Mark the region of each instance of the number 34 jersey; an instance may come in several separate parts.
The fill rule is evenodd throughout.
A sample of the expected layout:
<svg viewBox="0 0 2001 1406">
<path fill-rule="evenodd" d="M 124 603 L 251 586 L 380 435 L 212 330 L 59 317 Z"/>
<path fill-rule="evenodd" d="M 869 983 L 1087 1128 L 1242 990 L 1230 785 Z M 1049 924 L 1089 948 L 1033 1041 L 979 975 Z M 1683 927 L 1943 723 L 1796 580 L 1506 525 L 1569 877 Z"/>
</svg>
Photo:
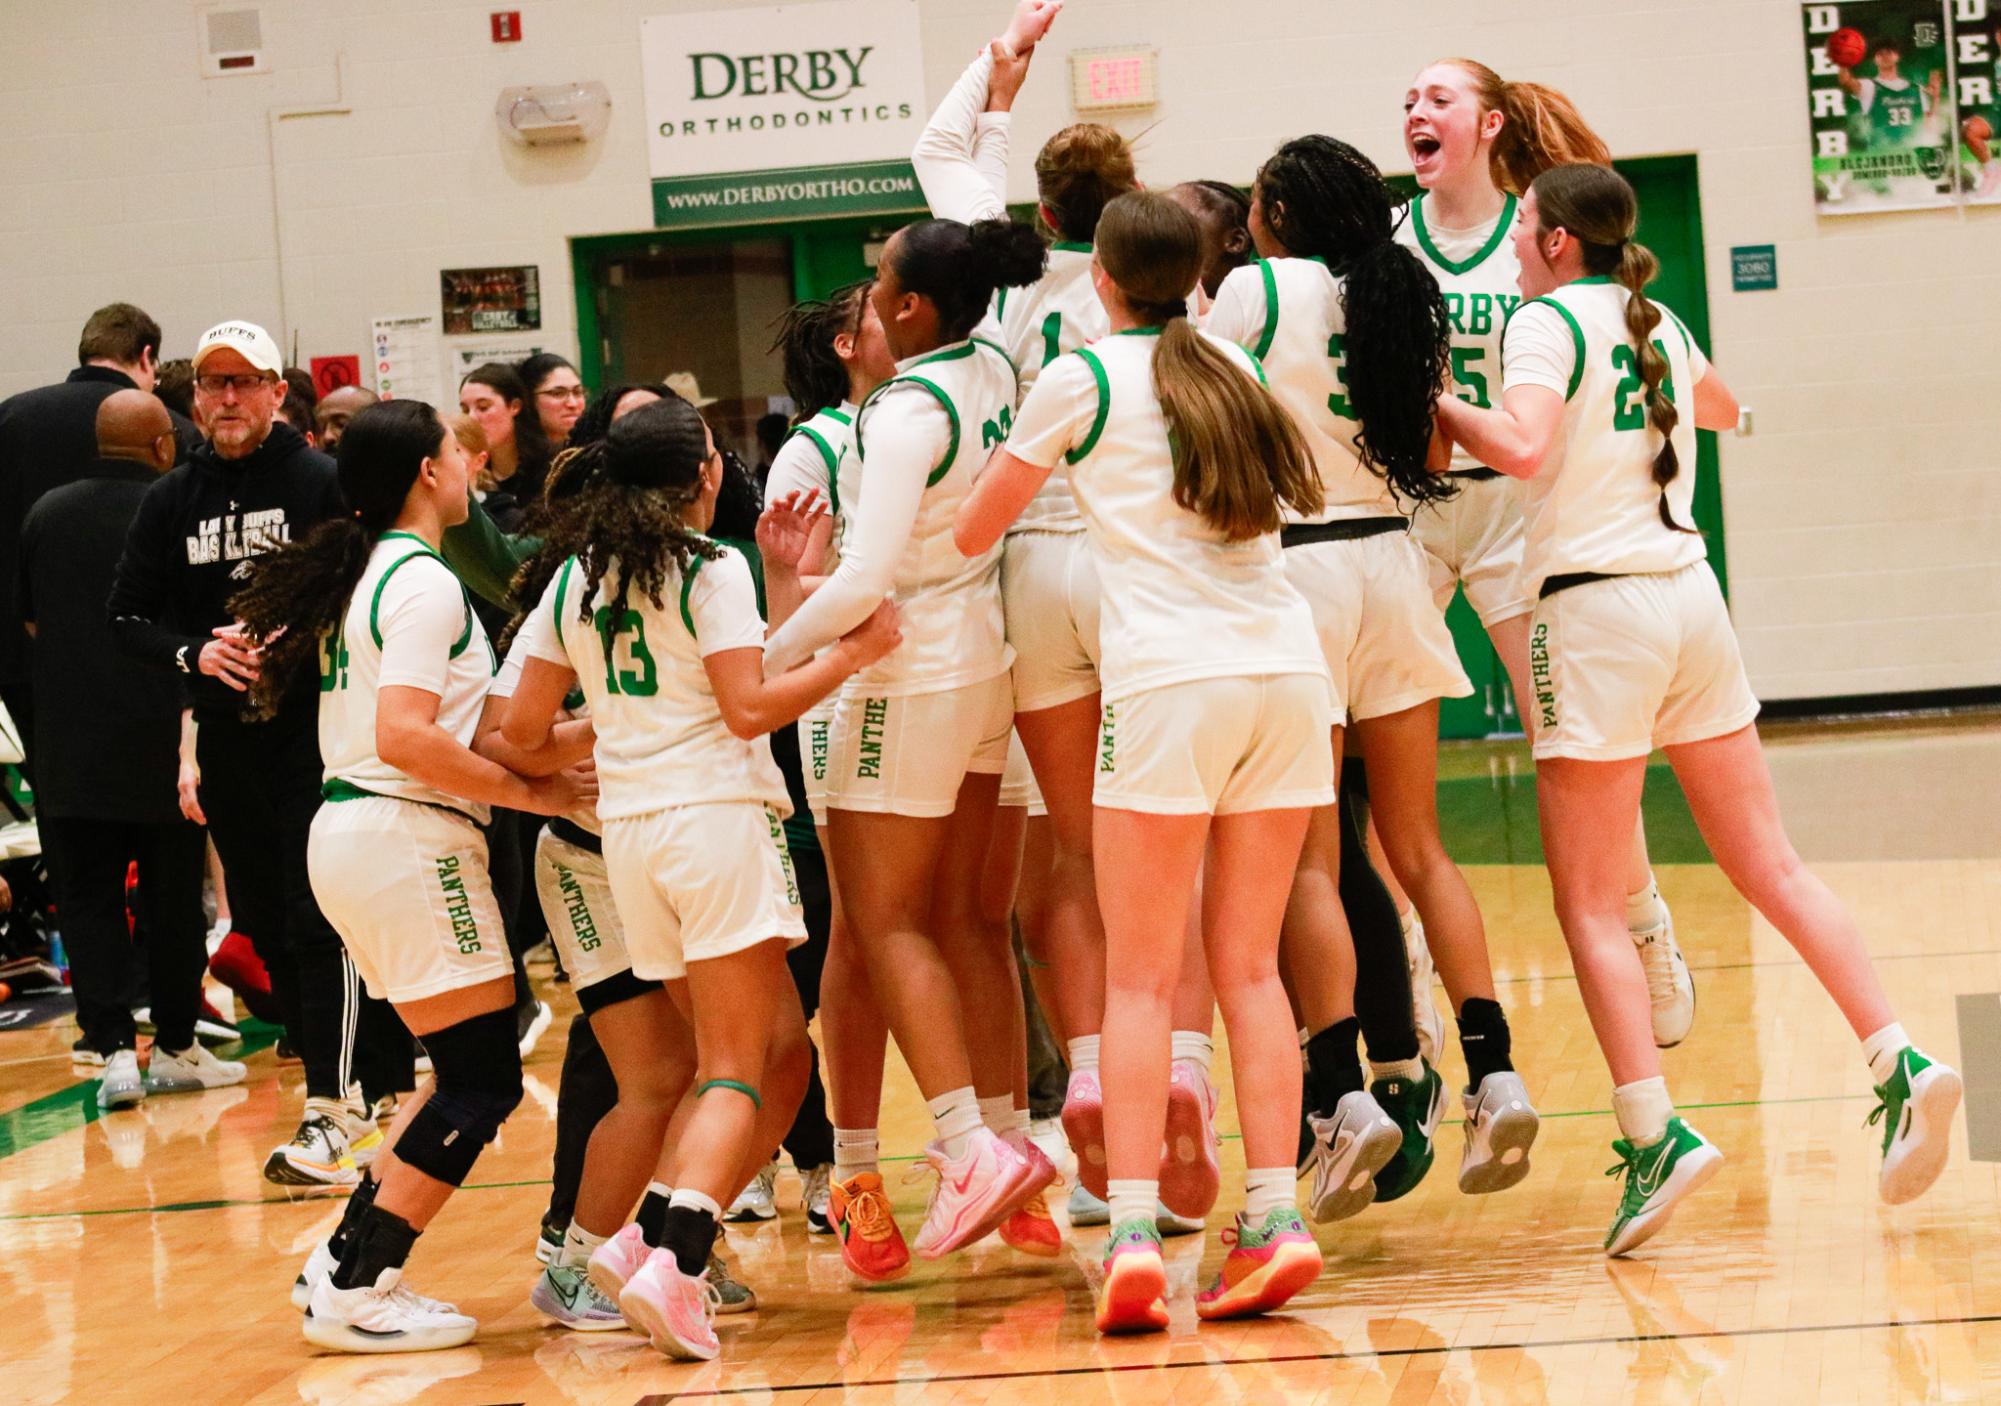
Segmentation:
<svg viewBox="0 0 2001 1406">
<path fill-rule="evenodd" d="M 764 735 L 749 741 L 734 736 L 726 726 L 703 662 L 707 656 L 731 649 L 762 650 L 765 638 L 750 567 L 742 554 L 725 547 L 716 559 L 691 558 L 685 571 L 668 570 L 657 605 L 634 587 L 621 611 L 613 612 L 617 565 L 595 592 L 589 590 L 582 564 L 574 557 L 564 562 L 536 607 L 533 632 L 523 629 L 532 656 L 574 669 L 595 726 L 600 821 L 609 822 L 687 804 L 726 801 L 757 801 L 790 813 L 786 788 Z"/>
</svg>

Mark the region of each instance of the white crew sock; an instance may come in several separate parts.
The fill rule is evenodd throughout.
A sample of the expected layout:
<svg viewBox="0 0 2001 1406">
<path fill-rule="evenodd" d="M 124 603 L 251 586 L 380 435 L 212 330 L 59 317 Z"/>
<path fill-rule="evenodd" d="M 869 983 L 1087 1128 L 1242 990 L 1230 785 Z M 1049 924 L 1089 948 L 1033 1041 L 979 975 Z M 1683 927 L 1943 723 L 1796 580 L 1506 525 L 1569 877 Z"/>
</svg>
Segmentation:
<svg viewBox="0 0 2001 1406">
<path fill-rule="evenodd" d="M 879 1169 L 879 1137 L 877 1129 L 845 1129 L 836 1127 L 834 1131 L 835 1165 L 835 1179 L 845 1182 L 862 1173 L 877 1173 Z"/>
<path fill-rule="evenodd" d="M 673 1192 L 669 1201 L 670 1208 L 697 1209 L 705 1212 L 713 1219 L 720 1222 L 723 1209 L 716 1200 L 698 1190 L 680 1189 Z"/>
<path fill-rule="evenodd" d="M 1674 1116 L 1674 1108 L 1662 1075 L 1616 1087 L 1613 1094 L 1614 1110 L 1620 1129 L 1627 1139 L 1637 1147 L 1651 1146 L 1665 1136 L 1669 1120 Z"/>
<path fill-rule="evenodd" d="M 981 1112 L 974 1087 L 967 1086 L 943 1094 L 926 1102 L 936 1124 L 937 1138 L 947 1158 L 956 1161 L 965 1155 L 969 1137 L 982 1126 Z"/>
<path fill-rule="evenodd" d="M 1158 1179 L 1112 1179 L 1107 1182 L 1107 1202 L 1110 1208 L 1109 1224 L 1115 1229 L 1126 1221 L 1137 1219 L 1152 1223 L 1158 1213 Z"/>
<path fill-rule="evenodd" d="M 1213 1040 L 1206 1032 L 1187 1030 L 1174 1030 L 1171 1034 L 1171 1057 L 1174 1061 L 1189 1060 L 1198 1066 L 1206 1080 L 1210 1075 L 1213 1052 Z"/>
<path fill-rule="evenodd" d="M 1067 1043 L 1067 1060 L 1072 1075 L 1083 1073 L 1097 1074 L 1099 1068 L 1100 1048 L 1100 1035 L 1088 1035 L 1072 1038 Z"/>
<path fill-rule="evenodd" d="M 1288 1167 L 1246 1170 L 1245 1220 L 1252 1226 L 1260 1226 L 1270 1211 L 1297 1204 L 1297 1175 L 1295 1167 Z"/>
<path fill-rule="evenodd" d="M 1629 895 L 1626 902 L 1626 913 L 1629 931 L 1635 935 L 1653 932 L 1664 926 L 1669 918 L 1666 907 L 1660 896 L 1656 880 L 1650 870 L 1646 884 L 1639 890 Z"/>
<path fill-rule="evenodd" d="M 587 1264 L 594 1250 L 604 1244 L 609 1237 L 596 1235 L 585 1230 L 573 1219 L 566 1232 L 564 1243 L 557 1262 L 560 1266 L 568 1268 L 580 1268 Z"/>
<path fill-rule="evenodd" d="M 1900 1052 L 1912 1044 L 1901 1023 L 1892 1022 L 1865 1038 L 1862 1043 L 1863 1053 L 1876 1083 L 1886 1084 L 1896 1071 Z"/>
</svg>

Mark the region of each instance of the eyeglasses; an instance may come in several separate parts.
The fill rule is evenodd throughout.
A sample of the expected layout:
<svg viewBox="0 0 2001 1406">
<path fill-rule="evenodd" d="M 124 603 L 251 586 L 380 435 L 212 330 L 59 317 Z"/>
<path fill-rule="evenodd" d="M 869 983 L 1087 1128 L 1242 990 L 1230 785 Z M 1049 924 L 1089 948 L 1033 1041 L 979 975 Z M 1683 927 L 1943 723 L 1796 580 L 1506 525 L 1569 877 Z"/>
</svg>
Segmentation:
<svg viewBox="0 0 2001 1406">
<path fill-rule="evenodd" d="M 569 400 L 582 401 L 587 398 L 587 391 L 581 386 L 547 388 L 537 391 L 536 396 L 567 401 Z"/>
<path fill-rule="evenodd" d="M 260 374 L 237 374 L 233 375 L 205 374 L 194 377 L 194 385 L 202 392 L 209 395 L 220 395 L 231 389 L 242 395 L 248 395 L 257 388 L 275 383 L 275 378 Z"/>
</svg>

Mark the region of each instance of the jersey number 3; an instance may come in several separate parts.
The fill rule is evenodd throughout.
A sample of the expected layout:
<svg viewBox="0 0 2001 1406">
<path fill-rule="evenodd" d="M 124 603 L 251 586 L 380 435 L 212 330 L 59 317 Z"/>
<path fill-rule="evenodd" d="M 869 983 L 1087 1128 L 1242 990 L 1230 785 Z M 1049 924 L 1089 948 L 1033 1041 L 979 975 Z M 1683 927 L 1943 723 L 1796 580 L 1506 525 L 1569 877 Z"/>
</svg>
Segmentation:
<svg viewBox="0 0 2001 1406">
<path fill-rule="evenodd" d="M 608 694 L 638 697 L 654 696 L 658 691 L 657 666 L 644 640 L 642 617 L 636 610 L 626 609 L 615 623 L 610 607 L 599 607 L 594 614 L 593 623 L 600 640 L 605 663 L 605 683 Z M 627 644 L 631 667 L 622 667 L 617 651 L 619 643 Z"/>
<path fill-rule="evenodd" d="M 349 671 L 349 652 L 342 633 L 337 630 L 321 638 L 320 646 L 321 662 L 319 680 L 319 692 L 328 693 L 347 687 Z"/>
</svg>

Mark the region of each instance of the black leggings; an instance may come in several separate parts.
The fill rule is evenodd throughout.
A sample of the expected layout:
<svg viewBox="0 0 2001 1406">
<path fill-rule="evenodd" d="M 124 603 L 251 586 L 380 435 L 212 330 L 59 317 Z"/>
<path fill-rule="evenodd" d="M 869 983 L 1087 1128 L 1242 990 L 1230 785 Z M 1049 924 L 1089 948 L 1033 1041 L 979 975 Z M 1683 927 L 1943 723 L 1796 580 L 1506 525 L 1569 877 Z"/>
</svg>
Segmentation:
<svg viewBox="0 0 2001 1406">
<path fill-rule="evenodd" d="M 1419 1048 L 1415 1028 L 1408 960 L 1398 912 L 1388 889 L 1370 861 L 1366 841 L 1369 807 L 1366 769 L 1358 756 L 1344 759 L 1339 794 L 1340 820 L 1339 894 L 1353 938 L 1356 960 L 1355 1010 L 1372 1064 L 1417 1059 Z"/>
</svg>

